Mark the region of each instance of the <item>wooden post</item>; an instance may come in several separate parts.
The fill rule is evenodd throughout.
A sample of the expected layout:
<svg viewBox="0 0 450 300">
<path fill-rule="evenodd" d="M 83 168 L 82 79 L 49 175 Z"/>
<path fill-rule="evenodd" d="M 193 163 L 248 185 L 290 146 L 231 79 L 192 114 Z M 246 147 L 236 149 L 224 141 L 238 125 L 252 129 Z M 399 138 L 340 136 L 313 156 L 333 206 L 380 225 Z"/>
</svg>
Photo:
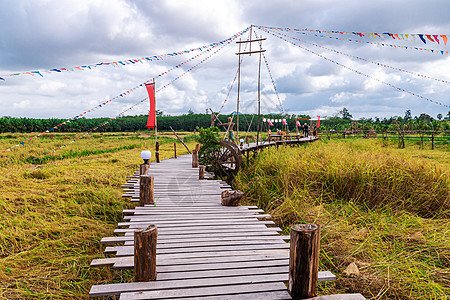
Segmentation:
<svg viewBox="0 0 450 300">
<path fill-rule="evenodd" d="M 154 178 L 153 176 L 145 175 L 141 175 L 140 178 L 140 206 L 144 206 L 147 204 L 154 204 Z"/>
<path fill-rule="evenodd" d="M 177 156 L 176 143 L 176 142 L 174 142 L 174 157 L 176 160 Z"/>
<path fill-rule="evenodd" d="M 159 143 L 160 142 L 156 141 L 155 148 L 155 159 L 156 163 L 160 163 L 159 150 Z"/>
<path fill-rule="evenodd" d="M 430 149 L 434 150 L 434 132 L 432 132 L 431 135 L 431 142 L 432 144 L 431 143 L 432 148 Z"/>
<path fill-rule="evenodd" d="M 319 256 L 320 246 L 320 228 L 318 225 L 308 224 L 300 224 L 291 227 L 290 244 L 289 280 L 289 291 L 293 299 L 304 299 L 314 297 L 316 296 L 316 289 L 318 277 Z"/>
<path fill-rule="evenodd" d="M 204 178 L 204 177 L 206 166 L 199 166 L 199 180 L 203 180 Z"/>
<path fill-rule="evenodd" d="M 140 165 L 140 170 L 139 175 L 148 175 L 149 171 L 149 169 L 150 165 L 148 164 L 144 164 L 146 163 Z"/>
<path fill-rule="evenodd" d="M 199 145 L 198 143 L 192 153 L 192 167 L 194 168 L 198 168 L 199 166 L 198 153 L 199 149 Z"/>
<path fill-rule="evenodd" d="M 157 235 L 157 228 L 155 225 L 151 225 L 144 229 L 134 231 L 134 260 L 135 282 L 147 282 L 152 280 L 156 280 L 157 273 L 156 268 L 156 257 Z"/>
</svg>

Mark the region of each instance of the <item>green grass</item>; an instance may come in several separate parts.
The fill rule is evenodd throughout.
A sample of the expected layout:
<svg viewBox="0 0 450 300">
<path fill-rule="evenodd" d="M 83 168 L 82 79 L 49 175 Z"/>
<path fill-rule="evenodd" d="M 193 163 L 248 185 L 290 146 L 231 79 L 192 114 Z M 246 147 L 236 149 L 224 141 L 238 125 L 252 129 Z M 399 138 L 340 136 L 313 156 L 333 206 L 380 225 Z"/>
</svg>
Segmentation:
<svg viewBox="0 0 450 300">
<path fill-rule="evenodd" d="M 123 220 L 122 210 L 133 206 L 128 199 L 121 199 L 122 190 L 120 186 L 126 182 L 126 176 L 134 172 L 142 161 L 139 152 L 144 149 L 154 150 L 154 140 L 146 133 L 131 133 L 127 134 L 93 134 L 67 147 L 53 153 L 54 149 L 69 142 L 74 138 L 75 134 L 54 134 L 34 140 L 1 156 L 0 165 L 0 299 L 87 299 L 90 287 L 94 284 L 125 281 L 131 278 L 130 272 L 113 271 L 109 268 L 89 268 L 92 259 L 103 257 L 103 248 L 100 243 L 101 237 L 112 236 L 118 222 Z M 5 149 L 32 136 L 32 134 L 2 134 L 0 140 L 0 147 Z M 174 137 L 159 137 L 161 159 L 172 157 Z M 179 142 L 176 149 L 179 156 L 188 152 Z M 190 142 L 189 147 L 193 148 L 196 143 Z M 30 161 L 30 157 L 38 158 Z"/>
<path fill-rule="evenodd" d="M 446 299 L 450 291 L 450 224 L 449 220 L 450 202 L 449 152 L 445 150 L 398 149 L 378 141 L 362 139 L 319 141 L 307 146 L 295 148 L 267 149 L 260 154 L 254 163 L 247 165 L 236 179 L 237 187 L 246 193 L 246 202 L 258 205 L 272 215 L 287 235 L 292 225 L 300 223 L 313 223 L 321 225 L 321 256 L 320 269 L 333 271 L 339 278 L 336 282 L 319 284 L 320 294 L 328 294 L 350 292 L 362 292 L 367 298 L 378 299 Z M 344 275 L 343 271 L 353 261 L 359 267 L 360 275 L 356 277 Z"/>
</svg>

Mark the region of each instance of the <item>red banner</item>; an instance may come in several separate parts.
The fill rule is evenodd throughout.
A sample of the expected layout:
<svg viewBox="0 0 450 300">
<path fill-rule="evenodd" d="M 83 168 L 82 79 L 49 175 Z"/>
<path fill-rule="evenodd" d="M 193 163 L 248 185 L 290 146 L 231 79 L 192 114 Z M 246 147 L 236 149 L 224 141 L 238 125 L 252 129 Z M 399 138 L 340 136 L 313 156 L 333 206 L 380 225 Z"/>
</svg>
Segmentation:
<svg viewBox="0 0 450 300">
<path fill-rule="evenodd" d="M 150 107 L 148 119 L 146 127 L 149 129 L 154 129 L 155 127 L 156 122 L 155 105 L 155 94 L 154 83 L 150 83 L 152 84 L 145 84 L 146 86 L 149 97 Z"/>
<path fill-rule="evenodd" d="M 320 116 L 318 116 L 317 128 L 320 128 Z"/>
</svg>

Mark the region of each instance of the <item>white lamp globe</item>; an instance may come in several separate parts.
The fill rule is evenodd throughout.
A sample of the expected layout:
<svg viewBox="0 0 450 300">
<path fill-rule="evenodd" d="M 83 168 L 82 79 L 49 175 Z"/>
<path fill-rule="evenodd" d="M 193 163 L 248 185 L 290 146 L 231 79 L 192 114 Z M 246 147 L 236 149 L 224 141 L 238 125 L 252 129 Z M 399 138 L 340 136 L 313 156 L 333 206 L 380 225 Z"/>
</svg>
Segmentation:
<svg viewBox="0 0 450 300">
<path fill-rule="evenodd" d="M 244 139 L 240 139 L 240 143 L 243 143 L 244 141 Z"/>
<path fill-rule="evenodd" d="M 141 157 L 144 161 L 145 164 L 148 164 L 149 159 L 150 161 L 151 155 L 151 151 L 147 150 L 143 150 L 142 152 L 141 150 Z"/>
<path fill-rule="evenodd" d="M 263 122 L 266 122 L 266 118 L 263 118 Z"/>
</svg>

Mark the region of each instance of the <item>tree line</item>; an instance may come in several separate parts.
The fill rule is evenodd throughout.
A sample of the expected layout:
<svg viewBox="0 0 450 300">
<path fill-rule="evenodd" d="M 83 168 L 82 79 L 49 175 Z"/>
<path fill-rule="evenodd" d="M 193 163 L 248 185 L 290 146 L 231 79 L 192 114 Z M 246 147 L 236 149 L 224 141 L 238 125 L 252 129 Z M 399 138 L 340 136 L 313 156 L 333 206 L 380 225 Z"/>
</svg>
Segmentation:
<svg viewBox="0 0 450 300">
<path fill-rule="evenodd" d="M 404 116 L 395 116 L 388 118 L 361 118 L 355 121 L 348 109 L 344 108 L 340 112 L 330 117 L 325 117 L 321 119 L 319 130 L 334 130 L 339 131 L 348 130 L 355 127 L 359 129 L 381 131 L 400 127 L 411 130 L 450 130 L 450 111 L 445 117 L 440 114 L 435 118 L 423 113 L 418 116 L 413 117 L 410 110 L 406 111 Z M 0 118 L 0 133 L 15 132 L 43 132 L 47 130 L 53 130 L 57 132 L 87 132 L 106 122 L 110 118 L 80 118 L 54 129 L 54 127 L 66 121 L 65 119 L 46 119 L 18 118 L 5 116 Z M 158 130 L 169 131 L 171 126 L 175 131 L 192 131 L 197 128 L 206 128 L 211 126 L 211 114 L 196 114 L 191 111 L 187 114 L 176 116 L 163 115 L 162 111 L 158 111 L 157 122 Z M 120 117 L 97 129 L 96 132 L 131 132 L 148 130 L 146 127 L 147 115 Z M 253 114 L 239 114 L 239 131 L 256 131 L 258 127 L 258 116 Z M 269 126 L 268 120 L 281 120 L 284 116 L 273 114 L 267 114 L 260 117 L 260 129 L 264 132 L 277 129 L 286 130 L 286 126 L 279 122 L 274 122 L 273 126 Z M 296 118 L 308 119 L 309 115 L 286 115 L 284 118 L 291 132 L 296 130 Z M 235 124 L 237 115 L 219 115 L 214 125 L 228 122 L 228 117 L 232 117 Z M 318 121 L 300 120 L 301 124 L 307 123 L 316 126 Z"/>
</svg>

